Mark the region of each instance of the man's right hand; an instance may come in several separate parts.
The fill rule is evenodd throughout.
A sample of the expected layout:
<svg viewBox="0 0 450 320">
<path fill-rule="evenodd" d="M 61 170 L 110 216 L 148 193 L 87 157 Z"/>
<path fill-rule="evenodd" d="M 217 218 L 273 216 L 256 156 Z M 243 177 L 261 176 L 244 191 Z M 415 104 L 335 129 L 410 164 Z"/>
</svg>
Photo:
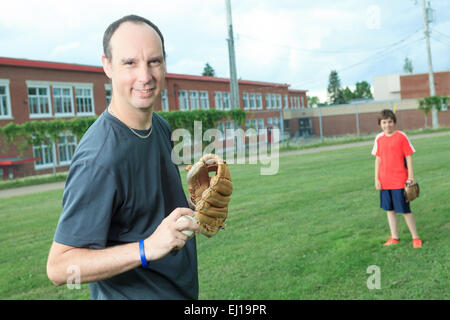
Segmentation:
<svg viewBox="0 0 450 320">
<path fill-rule="evenodd" d="M 179 218 L 184 215 L 189 215 L 194 217 L 194 211 L 188 208 L 177 208 L 169 214 L 161 223 L 151 236 L 144 240 L 145 255 L 148 261 L 161 259 L 174 249 L 177 250 L 181 249 L 185 244 L 188 238 L 185 234 L 180 231 L 184 230 L 191 230 L 196 233 L 200 233 L 200 228 L 195 222 L 190 219 L 182 219 L 178 221 Z"/>
</svg>

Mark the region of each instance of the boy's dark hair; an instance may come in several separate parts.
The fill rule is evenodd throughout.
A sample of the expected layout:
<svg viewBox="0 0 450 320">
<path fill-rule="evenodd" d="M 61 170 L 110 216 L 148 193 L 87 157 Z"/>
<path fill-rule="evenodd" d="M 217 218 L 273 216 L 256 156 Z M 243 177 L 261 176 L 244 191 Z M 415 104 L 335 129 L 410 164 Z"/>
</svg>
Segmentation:
<svg viewBox="0 0 450 320">
<path fill-rule="evenodd" d="M 378 117 L 378 125 L 380 125 L 381 121 L 382 120 L 391 118 L 394 122 L 395 124 L 396 122 L 396 117 L 393 111 L 389 109 L 385 109 L 381 111 Z"/>
<path fill-rule="evenodd" d="M 135 15 L 127 15 L 109 25 L 104 34 L 103 41 L 103 48 L 104 54 L 107 59 L 111 61 L 112 57 L 110 42 L 111 37 L 121 24 L 125 22 L 144 23 L 148 25 L 156 31 L 160 38 L 162 43 L 163 55 L 165 61 L 166 55 L 164 44 L 164 39 L 162 34 L 157 26 L 150 21 L 142 17 Z"/>
</svg>

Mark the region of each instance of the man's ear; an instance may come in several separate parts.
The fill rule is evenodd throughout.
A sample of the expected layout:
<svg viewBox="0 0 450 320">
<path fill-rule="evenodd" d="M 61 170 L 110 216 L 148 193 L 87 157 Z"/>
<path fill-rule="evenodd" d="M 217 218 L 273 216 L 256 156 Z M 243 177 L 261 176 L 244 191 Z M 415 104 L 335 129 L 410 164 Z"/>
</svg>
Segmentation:
<svg viewBox="0 0 450 320">
<path fill-rule="evenodd" d="M 112 65 L 110 60 L 104 55 L 102 55 L 102 61 L 103 69 L 108 78 L 112 79 Z"/>
</svg>

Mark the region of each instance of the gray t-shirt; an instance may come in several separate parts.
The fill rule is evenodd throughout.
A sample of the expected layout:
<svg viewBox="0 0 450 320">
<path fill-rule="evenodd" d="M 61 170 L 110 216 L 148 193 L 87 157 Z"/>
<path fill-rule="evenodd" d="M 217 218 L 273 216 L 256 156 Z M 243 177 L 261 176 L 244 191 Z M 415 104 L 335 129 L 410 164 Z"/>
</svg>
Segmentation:
<svg viewBox="0 0 450 320">
<path fill-rule="evenodd" d="M 75 247 L 98 249 L 125 243 L 136 242 L 151 235 L 165 217 L 178 207 L 189 207 L 182 186 L 179 169 L 171 160 L 172 142 L 169 124 L 154 112 L 152 122 L 153 131 L 150 137 L 143 139 L 132 133 L 128 127 L 105 110 L 96 121 L 86 132 L 76 149 L 70 168 L 63 196 L 62 210 L 53 241 Z M 195 236 L 180 250 L 174 250 L 162 259 L 149 262 L 149 268 L 139 267 L 108 279 L 89 284 L 92 299 L 198 299 L 198 278 L 196 245 Z"/>
</svg>

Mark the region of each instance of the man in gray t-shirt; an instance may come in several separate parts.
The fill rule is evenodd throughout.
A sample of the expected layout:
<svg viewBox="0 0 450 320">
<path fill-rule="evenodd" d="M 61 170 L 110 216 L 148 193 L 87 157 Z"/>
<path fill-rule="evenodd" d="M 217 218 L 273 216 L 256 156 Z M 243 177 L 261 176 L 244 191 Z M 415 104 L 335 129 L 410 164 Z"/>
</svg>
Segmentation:
<svg viewBox="0 0 450 320">
<path fill-rule="evenodd" d="M 47 262 L 47 272 L 50 279 L 57 285 L 65 284 L 74 266 L 79 272 L 81 283 L 90 283 L 91 299 L 198 299 L 197 259 L 195 237 L 189 240 L 182 230 L 199 231 L 199 227 L 189 219 L 178 219 L 184 215 L 194 215 L 188 204 L 182 186 L 178 167 L 171 160 L 172 143 L 170 127 L 166 121 L 153 112 L 154 103 L 160 95 L 164 84 L 165 64 L 164 40 L 158 28 L 149 21 L 137 16 L 127 16 L 110 25 L 104 35 L 104 53 L 102 60 L 105 72 L 112 81 L 113 94 L 110 105 L 87 131 L 78 145 L 72 160 L 63 196 L 63 207 Z"/>
</svg>

